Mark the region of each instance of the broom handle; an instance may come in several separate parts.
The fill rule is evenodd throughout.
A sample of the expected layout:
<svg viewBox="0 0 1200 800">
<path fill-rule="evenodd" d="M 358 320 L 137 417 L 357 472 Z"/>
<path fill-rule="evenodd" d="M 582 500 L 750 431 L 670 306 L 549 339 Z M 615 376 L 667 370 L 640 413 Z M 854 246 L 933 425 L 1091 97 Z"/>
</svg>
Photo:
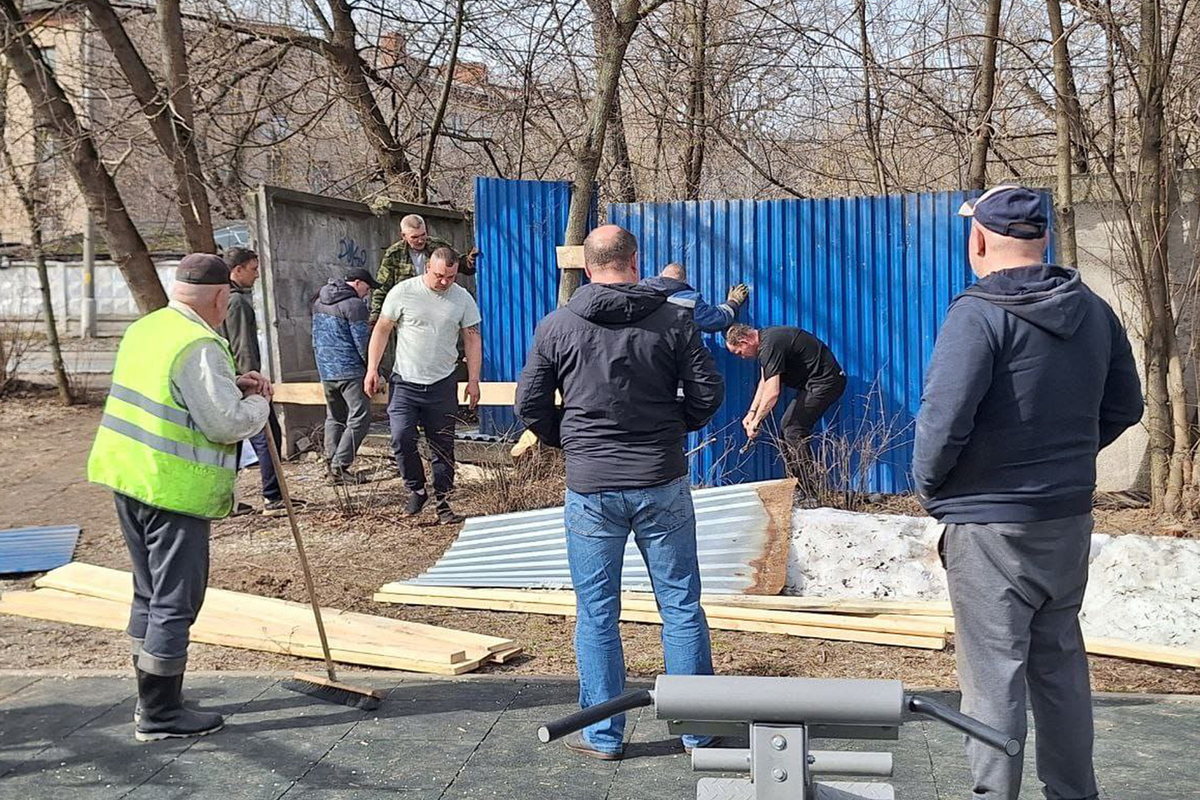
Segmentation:
<svg viewBox="0 0 1200 800">
<path fill-rule="evenodd" d="M 273 431 L 268 421 L 264 429 L 271 461 L 277 477 L 283 501 L 297 549 L 321 644 L 329 679 L 336 682 L 337 680 L 320 608 L 310 567 L 296 519 Z"/>
</svg>

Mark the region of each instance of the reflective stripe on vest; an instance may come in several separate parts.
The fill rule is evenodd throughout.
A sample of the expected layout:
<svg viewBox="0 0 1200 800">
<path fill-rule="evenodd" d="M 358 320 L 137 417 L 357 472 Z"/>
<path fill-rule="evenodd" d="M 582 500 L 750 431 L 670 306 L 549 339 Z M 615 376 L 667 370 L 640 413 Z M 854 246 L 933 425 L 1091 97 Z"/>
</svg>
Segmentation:
<svg viewBox="0 0 1200 800">
<path fill-rule="evenodd" d="M 118 350 L 112 385 L 88 463 L 88 479 L 152 506 L 204 518 L 221 518 L 231 511 L 237 460 L 237 446 L 210 441 L 171 393 L 171 374 L 176 360 L 192 346 L 205 340 L 219 344 L 233 372 L 233 359 L 225 341 L 203 325 L 168 307 L 149 314 L 129 327 Z"/>
</svg>

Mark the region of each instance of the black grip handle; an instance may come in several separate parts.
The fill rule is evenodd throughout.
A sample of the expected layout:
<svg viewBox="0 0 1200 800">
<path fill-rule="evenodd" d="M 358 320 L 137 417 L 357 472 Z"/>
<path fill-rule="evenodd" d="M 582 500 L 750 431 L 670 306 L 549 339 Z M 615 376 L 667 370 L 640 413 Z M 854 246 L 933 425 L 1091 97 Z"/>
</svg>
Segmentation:
<svg viewBox="0 0 1200 800">
<path fill-rule="evenodd" d="M 653 696 L 649 689 L 640 689 L 627 692 L 615 698 L 579 711 L 539 727 L 537 734 L 540 742 L 547 743 L 621 713 L 653 704 Z"/>
<path fill-rule="evenodd" d="M 955 709 L 923 696 L 915 695 L 905 695 L 905 705 L 910 711 L 937 719 L 984 743 L 1013 757 L 1021 753 L 1022 747 L 1019 741 L 996 729 Z"/>
</svg>

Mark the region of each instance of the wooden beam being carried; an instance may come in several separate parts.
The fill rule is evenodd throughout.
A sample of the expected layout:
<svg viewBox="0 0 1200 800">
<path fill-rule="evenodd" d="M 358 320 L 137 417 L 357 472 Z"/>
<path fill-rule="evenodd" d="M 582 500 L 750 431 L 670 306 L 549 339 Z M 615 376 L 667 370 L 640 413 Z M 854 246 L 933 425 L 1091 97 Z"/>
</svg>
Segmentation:
<svg viewBox="0 0 1200 800">
<path fill-rule="evenodd" d="M 325 397 L 322 385 L 318 382 L 273 383 L 274 396 L 273 401 L 277 403 L 305 405 L 325 405 Z M 481 392 L 480 405 L 487 406 L 514 406 L 517 383 L 513 382 L 481 382 L 480 387 Z M 466 405 L 466 383 L 460 382 L 457 390 L 460 404 Z M 376 405 L 387 405 L 387 395 L 385 391 L 372 397 L 372 403 Z"/>
</svg>

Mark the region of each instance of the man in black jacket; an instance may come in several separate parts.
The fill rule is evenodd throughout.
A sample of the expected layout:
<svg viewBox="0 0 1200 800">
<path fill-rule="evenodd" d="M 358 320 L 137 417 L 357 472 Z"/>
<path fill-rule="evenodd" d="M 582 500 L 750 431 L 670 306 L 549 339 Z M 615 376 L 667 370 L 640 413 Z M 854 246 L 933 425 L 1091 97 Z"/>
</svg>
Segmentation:
<svg viewBox="0 0 1200 800">
<path fill-rule="evenodd" d="M 1027 689 L 1035 720 L 1038 775 L 1050 800 L 1090 800 L 1098 795 L 1092 760 L 1093 726 L 1087 659 L 1078 619 L 1087 582 L 1097 453 L 1140 419 L 1143 406 L 1137 369 L 1122 325 L 1110 307 L 1083 284 L 1076 270 L 1041 263 L 1046 246 L 1047 219 L 1040 194 L 1017 185 L 994 188 L 959 212 L 973 218 L 968 245 L 971 267 L 980 280 L 953 301 L 936 341 L 917 420 L 913 471 L 919 498 L 930 513 L 946 525 L 941 547 L 956 624 L 955 646 L 964 711 L 1020 740 L 1025 740 Z M 1020 792 L 1023 762 L 968 739 L 967 751 L 974 778 L 973 797 L 1015 800 Z"/>
<path fill-rule="evenodd" d="M 237 373 L 261 372 L 261 359 L 253 297 L 253 287 L 259 276 L 259 259 L 256 252 L 247 248 L 233 247 L 223 256 L 230 269 L 231 292 L 227 316 L 219 332 L 228 340 L 235 359 Z M 282 516 L 285 511 L 277 476 L 269 456 L 265 429 L 248 440 L 257 455 L 262 484 L 263 514 L 270 516 Z M 268 423 L 278 443 L 282 442 L 281 430 L 272 405 L 268 418 Z M 254 510 L 247 504 L 238 502 L 232 516 L 239 516 Z M 298 509 L 306 505 L 305 501 L 292 497 L 293 506 Z"/>
<path fill-rule="evenodd" d="M 517 416 L 546 444 L 562 447 L 566 458 L 565 522 L 569 562 L 577 603 L 575 647 L 580 683 L 580 705 L 586 708 L 621 694 L 626 677 L 619 631 L 621 569 L 630 530 L 649 570 L 660 610 L 667 672 L 675 674 L 712 674 L 708 626 L 701 607 L 695 524 L 684 447 L 686 433 L 704 427 L 722 403 L 725 384 L 686 309 L 669 302 L 663 293 L 638 284 L 637 241 L 630 233 L 612 224 L 595 229 L 584 242 L 585 267 L 591 282 L 540 323 L 517 390 Z M 623 756 L 624 715 L 591 726 L 566 741 L 569 749 L 595 758 L 614 760 Z M 686 749 L 711 743 L 709 738 L 683 737 Z M 555 392 L 562 392 L 561 412 L 555 406 Z"/>
</svg>

